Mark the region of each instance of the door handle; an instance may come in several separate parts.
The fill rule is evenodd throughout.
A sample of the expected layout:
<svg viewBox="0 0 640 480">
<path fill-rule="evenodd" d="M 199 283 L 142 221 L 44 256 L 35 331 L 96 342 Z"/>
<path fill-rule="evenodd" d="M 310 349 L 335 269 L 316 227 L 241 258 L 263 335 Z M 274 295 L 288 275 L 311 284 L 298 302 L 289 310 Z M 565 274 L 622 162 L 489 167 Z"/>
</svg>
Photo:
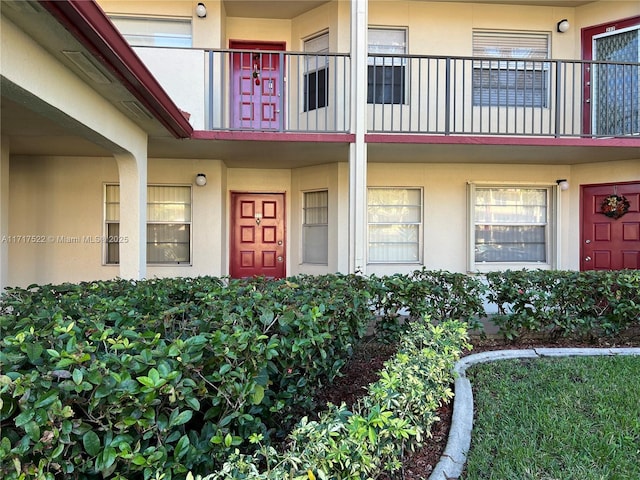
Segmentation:
<svg viewBox="0 0 640 480">
<path fill-rule="evenodd" d="M 588 262 L 589 262 L 593 259 L 589 256 L 587 256 L 586 258 L 585 256 L 585 261 Z"/>
<path fill-rule="evenodd" d="M 592 242 L 590 241 L 592 240 L 589 239 L 585 240 L 585 242 L 586 244 L 590 244 Z"/>
</svg>

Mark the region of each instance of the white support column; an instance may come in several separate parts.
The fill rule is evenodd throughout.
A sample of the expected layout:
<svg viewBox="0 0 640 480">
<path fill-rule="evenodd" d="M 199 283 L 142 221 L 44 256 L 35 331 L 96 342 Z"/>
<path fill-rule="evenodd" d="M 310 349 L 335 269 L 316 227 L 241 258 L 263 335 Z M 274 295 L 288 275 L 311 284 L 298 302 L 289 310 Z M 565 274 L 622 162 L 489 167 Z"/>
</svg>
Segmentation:
<svg viewBox="0 0 640 480">
<path fill-rule="evenodd" d="M 119 169 L 120 192 L 120 229 L 119 233 L 122 238 L 120 245 L 120 271 L 119 275 L 121 278 L 138 280 L 146 277 L 146 257 L 147 181 L 147 159 L 146 150 L 135 155 L 126 153 L 114 155 Z"/>
<path fill-rule="evenodd" d="M 350 145 L 349 172 L 349 208 L 350 220 L 349 225 L 350 247 L 349 254 L 350 262 L 349 267 L 351 272 L 357 271 L 366 274 L 367 244 L 367 220 L 366 216 L 367 198 L 367 153 L 365 139 L 367 124 L 367 96 L 367 58 L 368 0 L 351 0 L 351 66 L 352 70 L 351 99 L 352 123 L 351 129 L 355 136 L 355 142 Z"/>
<path fill-rule="evenodd" d="M 9 154 L 9 138 L 5 136 L 0 138 L 0 294 L 8 286 L 9 278 L 9 241 L 5 239 L 9 234 L 9 165 L 10 161 Z"/>
</svg>

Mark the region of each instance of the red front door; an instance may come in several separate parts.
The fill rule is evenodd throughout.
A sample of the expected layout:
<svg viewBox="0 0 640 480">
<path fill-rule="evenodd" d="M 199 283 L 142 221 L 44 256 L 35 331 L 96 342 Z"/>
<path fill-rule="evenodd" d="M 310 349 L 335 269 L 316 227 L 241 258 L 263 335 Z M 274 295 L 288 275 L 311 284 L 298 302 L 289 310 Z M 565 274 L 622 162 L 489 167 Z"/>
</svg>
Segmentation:
<svg viewBox="0 0 640 480">
<path fill-rule="evenodd" d="M 581 270 L 605 270 L 640 269 L 640 182 L 628 183 L 581 186 L 582 231 L 581 236 Z M 618 218 L 611 218 L 603 213 L 602 204 L 609 195 L 615 195 L 626 198 L 630 204 L 627 213 Z"/>
<path fill-rule="evenodd" d="M 285 47 L 283 43 L 275 43 L 231 41 L 230 48 L 245 50 L 232 54 L 232 76 L 231 81 L 232 89 L 231 96 L 232 128 L 258 130 L 281 130 L 282 114 L 284 107 L 281 89 L 283 84 L 281 55 L 277 53 L 264 53 L 264 51 L 283 51 Z"/>
<path fill-rule="evenodd" d="M 262 276 L 276 278 L 283 278 L 286 272 L 285 247 L 284 194 L 240 193 L 233 192 L 231 196 L 231 215 L 230 274 L 232 278 L 241 278 L 253 276 Z"/>
</svg>

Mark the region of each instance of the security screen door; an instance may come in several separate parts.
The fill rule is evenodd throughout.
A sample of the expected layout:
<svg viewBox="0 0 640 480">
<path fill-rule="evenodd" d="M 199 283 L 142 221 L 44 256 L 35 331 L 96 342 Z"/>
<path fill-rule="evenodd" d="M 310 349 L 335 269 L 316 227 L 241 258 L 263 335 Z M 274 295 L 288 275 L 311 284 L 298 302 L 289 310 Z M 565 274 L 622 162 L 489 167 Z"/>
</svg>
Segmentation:
<svg viewBox="0 0 640 480">
<path fill-rule="evenodd" d="M 640 131 L 640 68 L 637 64 L 640 60 L 640 16 L 618 22 L 585 29 L 583 33 L 583 47 L 586 60 L 593 60 L 597 62 L 586 66 L 585 77 L 585 133 L 590 133 L 595 136 L 616 136 L 637 135 Z"/>
</svg>

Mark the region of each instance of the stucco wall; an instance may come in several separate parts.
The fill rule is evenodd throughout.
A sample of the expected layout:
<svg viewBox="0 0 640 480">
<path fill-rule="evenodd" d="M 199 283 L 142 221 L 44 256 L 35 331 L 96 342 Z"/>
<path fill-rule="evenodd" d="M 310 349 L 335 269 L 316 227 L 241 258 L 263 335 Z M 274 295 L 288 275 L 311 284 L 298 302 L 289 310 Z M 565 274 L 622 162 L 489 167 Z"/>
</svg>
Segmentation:
<svg viewBox="0 0 640 480">
<path fill-rule="evenodd" d="M 103 181 L 118 181 L 118 173 L 115 160 L 111 158 L 12 157 L 10 167 L 10 191 L 9 236 L 17 239 L 9 244 L 9 285 L 26 285 L 33 282 L 44 283 L 74 282 L 96 279 L 107 279 L 119 276 L 118 266 L 102 266 L 102 242 L 89 242 L 92 237 L 103 235 Z"/>
<path fill-rule="evenodd" d="M 116 278 L 119 274 L 119 267 L 115 265 L 103 265 L 103 243 L 90 239 L 104 235 L 104 183 L 119 183 L 118 171 L 115 160 L 110 158 L 59 157 L 12 157 L 10 167 L 10 198 L 8 235 L 11 240 L 7 241 L 9 258 L 8 285 L 26 285 L 33 282 L 50 283 Z M 219 161 L 211 160 L 150 159 L 148 165 L 148 183 L 153 184 L 173 184 L 192 185 L 192 266 L 147 266 L 147 277 L 225 275 L 226 258 L 223 247 L 227 233 L 225 221 L 227 203 L 223 165 Z M 197 173 L 206 173 L 207 185 L 200 188 L 193 183 Z"/>
</svg>

